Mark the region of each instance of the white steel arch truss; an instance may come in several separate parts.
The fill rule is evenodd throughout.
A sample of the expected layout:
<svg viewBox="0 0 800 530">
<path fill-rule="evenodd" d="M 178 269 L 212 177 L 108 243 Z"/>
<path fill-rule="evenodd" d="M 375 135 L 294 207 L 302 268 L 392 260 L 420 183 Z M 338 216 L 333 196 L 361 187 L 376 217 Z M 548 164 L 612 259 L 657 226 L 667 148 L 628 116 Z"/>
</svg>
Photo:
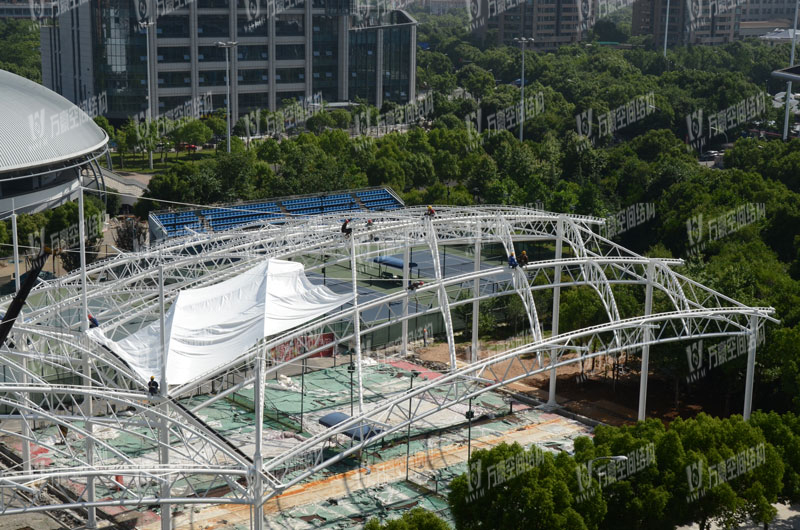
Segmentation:
<svg viewBox="0 0 800 530">
<path fill-rule="evenodd" d="M 45 467 L 7 457 L 0 481 L 0 514 L 50 510 L 85 510 L 92 521 L 97 507 L 161 505 L 164 524 L 169 524 L 169 504 L 249 504 L 256 529 L 261 527 L 263 502 L 335 463 L 443 409 L 524 378 L 550 370 L 552 403 L 557 368 L 594 357 L 639 348 L 643 350 L 639 418 L 644 419 L 649 348 L 654 345 L 717 337 L 747 337 L 748 354 L 744 415 L 749 418 L 755 357 L 755 329 L 764 320 L 774 321 L 772 307 L 748 307 L 674 271 L 682 260 L 648 258 L 636 254 L 596 234 L 600 219 L 517 208 L 489 207 L 440 208 L 432 219 L 420 207 L 354 216 L 352 237 L 342 235 L 338 215 L 323 215 L 214 234 L 197 234 L 163 243 L 140 253 L 118 255 L 87 266 L 84 283 L 80 272 L 36 286 L 28 298 L 23 316 L 0 351 L 3 369 L 0 385 L 0 436 L 47 448 L 55 461 Z M 148 398 L 147 389 L 125 362 L 84 335 L 83 295 L 106 335 L 117 340 L 159 319 L 161 304 L 170 304 L 182 289 L 215 284 L 243 272 L 267 257 L 300 260 L 314 278 L 332 267 L 349 268 L 354 292 L 368 283 L 365 268 L 379 255 L 403 255 L 408 262 L 409 250 L 430 254 L 432 273 L 418 289 L 408 290 L 412 272 L 404 265 L 400 287 L 379 290 L 303 326 L 259 342 L 233 362 L 169 390 L 169 398 Z M 385 399 L 344 422 L 311 436 L 279 455 L 263 456 L 264 379 L 284 367 L 330 348 L 355 349 L 356 359 L 361 359 L 361 338 L 400 323 L 406 332 L 409 319 L 438 313 L 443 320 L 451 363 L 443 375 Z M 452 310 L 500 296 L 521 296 L 532 332 L 530 343 L 481 359 L 456 359 Z M 197 416 L 197 412 L 237 390 L 254 387 L 254 418 L 247 448 L 233 443 L 223 433 Z M 561 289 L 587 285 L 600 298 L 608 319 L 598 326 L 562 332 L 557 328 Z M 345 430 L 365 425 L 381 425 L 382 433 L 295 469 L 296 458 L 316 452 Z M 537 246 L 547 256 L 510 272 L 504 262 L 494 267 L 481 258 L 481 249 L 494 244 L 504 259 L 520 243 Z M 621 318 L 613 290 L 615 286 L 637 286 L 645 292 L 641 316 Z M 475 266 L 449 274 L 439 253 L 450 246 L 474 253 Z M 533 297 L 553 293 L 553 323 L 547 336 Z M 58 496 L 67 480 L 92 485 L 73 498 Z M 123 452 L 107 441 L 110 436 L 124 436 L 142 450 Z M 300 354 L 290 356 L 277 347 L 293 339 L 306 345 Z M 112 500 L 95 498 L 95 485 L 118 491 Z M 333 342 L 320 345 L 309 339 L 322 333 L 332 333 Z M 408 308 L 411 296 L 426 300 L 413 314 Z M 669 305 L 669 311 L 652 312 L 655 297 Z M 586 350 L 584 344 L 596 344 L 596 350 L 576 357 L 565 354 Z M 197 404 L 189 399 L 198 392 L 208 399 Z M 542 354 L 550 355 L 547 367 L 541 362 Z M 374 223 L 362 229 L 368 216 Z M 416 409 L 407 405 L 417 397 Z"/>
</svg>

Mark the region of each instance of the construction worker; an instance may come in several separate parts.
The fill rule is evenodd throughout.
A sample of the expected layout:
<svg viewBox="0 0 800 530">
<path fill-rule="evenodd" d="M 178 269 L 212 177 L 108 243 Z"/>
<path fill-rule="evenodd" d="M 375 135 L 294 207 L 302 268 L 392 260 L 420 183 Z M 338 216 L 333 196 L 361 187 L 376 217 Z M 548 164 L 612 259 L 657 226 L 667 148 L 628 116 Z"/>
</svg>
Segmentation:
<svg viewBox="0 0 800 530">
<path fill-rule="evenodd" d="M 97 319 L 90 314 L 88 314 L 88 319 L 90 323 L 89 328 L 94 328 L 99 327 L 99 323 Z"/>
<path fill-rule="evenodd" d="M 431 218 L 435 217 L 436 213 L 432 206 L 430 205 L 427 206 L 427 211 L 425 215 L 431 217 Z"/>
<path fill-rule="evenodd" d="M 519 266 L 523 267 L 528 265 L 529 261 L 526 251 L 522 250 L 520 257 L 518 258 L 518 262 Z"/>
<path fill-rule="evenodd" d="M 350 236 L 352 233 L 352 228 L 349 228 L 349 224 L 351 220 L 352 219 L 345 219 L 341 228 L 341 231 L 345 237 Z"/>
<path fill-rule="evenodd" d="M 150 380 L 148 383 L 148 388 L 150 396 L 156 396 L 158 393 L 159 385 L 154 376 L 151 376 Z"/>
<path fill-rule="evenodd" d="M 515 269 L 518 265 L 517 260 L 516 262 L 515 254 L 512 252 L 508 258 L 508 264 L 511 269 Z"/>
<path fill-rule="evenodd" d="M 417 281 L 415 282 L 411 282 L 408 287 L 408 290 L 413 291 L 415 291 L 425 283 L 422 281 Z"/>
</svg>

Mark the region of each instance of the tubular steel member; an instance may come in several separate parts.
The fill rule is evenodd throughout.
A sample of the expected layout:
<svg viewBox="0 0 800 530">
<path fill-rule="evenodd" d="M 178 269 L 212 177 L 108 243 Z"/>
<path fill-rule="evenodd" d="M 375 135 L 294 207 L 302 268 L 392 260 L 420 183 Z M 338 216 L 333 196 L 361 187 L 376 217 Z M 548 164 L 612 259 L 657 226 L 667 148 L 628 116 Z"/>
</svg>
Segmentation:
<svg viewBox="0 0 800 530">
<path fill-rule="evenodd" d="M 12 438 L 36 444 L 57 456 L 61 469 L 41 467 L 3 474 L 3 500 L 17 483 L 21 493 L 46 481 L 70 480 L 114 488 L 116 474 L 126 479 L 117 499 L 91 499 L 85 491 L 61 507 L 131 506 L 197 504 L 249 504 L 255 520 L 263 521 L 262 502 L 389 435 L 407 434 L 409 426 L 443 410 L 532 375 L 551 373 L 574 363 L 635 348 L 657 352 L 649 346 L 691 340 L 750 336 L 744 410 L 752 408 L 756 331 L 765 320 L 774 321 L 771 308 L 748 307 L 673 271 L 681 260 L 651 260 L 592 233 L 601 220 L 511 207 L 437 208 L 436 219 L 424 218 L 421 207 L 370 213 L 372 245 L 356 230 L 344 247 L 337 213 L 287 220 L 282 224 L 167 240 L 155 248 L 105 259 L 52 282 L 36 283 L 30 274 L 24 321 L 14 325 L 14 341 L 27 347 L 0 346 L 10 379 L 0 381 L 0 404 L 44 427 L 63 427 L 73 436 L 90 440 L 94 450 L 88 455 L 81 444 L 61 444 L 48 428 L 31 429 L 29 434 L 11 433 Z M 78 331 L 86 326 L 84 308 L 90 306 L 106 336 L 117 341 L 161 318 L 181 290 L 212 285 L 244 273 L 267 257 L 310 262 L 308 272 L 350 265 L 350 275 L 340 279 L 343 287 L 361 295 L 353 306 L 342 306 L 304 325 L 264 339 L 226 364 L 171 388 L 169 398 L 150 404 L 145 387 L 129 366 Z M 264 415 L 263 383 L 269 375 L 327 350 L 374 341 L 387 326 L 406 327 L 411 319 L 440 316 L 445 320 L 451 371 L 353 410 L 350 419 L 276 451 L 267 452 L 258 432 L 244 433 L 232 449 L 223 433 L 201 420 L 203 403 L 178 406 L 179 400 L 207 393 L 212 383 L 217 386 L 207 403 L 216 403 L 245 386 L 253 385 L 259 415 Z M 521 290 L 557 298 L 563 289 L 587 286 L 604 302 L 609 321 L 593 327 L 565 332 L 554 323 L 552 337 L 533 337 L 527 345 L 455 364 L 451 310 L 462 306 L 479 308 L 479 303 L 500 296 L 518 296 Z M 438 303 L 390 311 L 408 297 L 407 285 L 367 292 L 367 276 L 359 267 L 379 256 L 404 255 L 407 268 L 413 244 L 416 255 L 427 242 L 435 277 L 426 279 L 418 292 L 438 295 Z M 531 262 L 525 267 L 527 287 L 501 267 L 481 262 L 480 249 L 489 245 L 532 242 L 556 249 L 560 240 L 573 251 Z M 611 286 L 633 286 L 651 300 L 657 290 L 670 307 L 621 320 L 616 312 Z M 377 424 L 382 430 L 323 460 L 303 461 L 303 456 L 317 451 L 348 429 Z M 113 444 L 114 436 L 125 434 L 163 457 L 145 466 Z M 460 262 L 444 271 L 438 262 L 439 238 L 451 246 L 473 246 L 477 252 Z M 296 354 L 281 346 L 325 333 L 329 339 Z M 0 515 L 49 509 L 44 504 L 23 508 L 4 501 Z M 553 352 L 547 365 L 522 362 L 535 352 Z M 96 403 L 92 410 L 72 408 L 68 396 Z M 70 383 L 57 385 L 46 378 L 50 370 L 66 375 Z M 12 299 L 4 299 L 7 316 L 1 325 L 13 326 Z M 587 342 L 598 347 L 581 358 L 564 355 L 584 350 Z M 499 235 L 492 221 L 501 217 L 507 225 L 506 235 Z M 359 405 L 370 390 L 354 382 L 351 388 L 359 387 Z M 646 398 L 646 362 L 643 358 L 644 389 L 640 396 Z M 290 468 L 296 471 L 287 478 L 279 471 Z M 366 221 L 354 215 L 354 227 Z M 324 255 L 323 261 L 303 258 Z"/>
</svg>

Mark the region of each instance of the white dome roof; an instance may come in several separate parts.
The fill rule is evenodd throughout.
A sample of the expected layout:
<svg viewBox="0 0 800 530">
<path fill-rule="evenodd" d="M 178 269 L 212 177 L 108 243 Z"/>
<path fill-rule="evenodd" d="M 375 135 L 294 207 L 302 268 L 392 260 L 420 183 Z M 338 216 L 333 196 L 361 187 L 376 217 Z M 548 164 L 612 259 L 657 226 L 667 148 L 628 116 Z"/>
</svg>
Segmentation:
<svg viewBox="0 0 800 530">
<path fill-rule="evenodd" d="M 0 173 L 56 163 L 75 158 L 101 148 L 108 142 L 108 135 L 99 127 L 79 108 L 66 99 L 41 85 L 6 71 L 0 69 Z"/>
</svg>

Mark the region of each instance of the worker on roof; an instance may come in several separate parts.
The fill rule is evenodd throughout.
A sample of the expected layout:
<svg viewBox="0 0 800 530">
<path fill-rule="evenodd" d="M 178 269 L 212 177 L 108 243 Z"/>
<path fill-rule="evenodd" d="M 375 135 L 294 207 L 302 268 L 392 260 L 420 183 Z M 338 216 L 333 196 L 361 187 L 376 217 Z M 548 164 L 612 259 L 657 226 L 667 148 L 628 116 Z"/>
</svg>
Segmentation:
<svg viewBox="0 0 800 530">
<path fill-rule="evenodd" d="M 528 265 L 529 261 L 529 259 L 526 253 L 527 252 L 523 250 L 520 255 L 518 259 L 518 262 L 519 266 L 523 267 Z"/>
<path fill-rule="evenodd" d="M 515 255 L 513 252 L 509 255 L 508 260 L 508 264 L 511 269 L 515 269 L 518 265 L 517 261 L 516 260 Z"/>
<path fill-rule="evenodd" d="M 346 219 L 343 223 L 341 228 L 341 232 L 346 236 L 350 236 L 352 233 L 352 228 L 349 227 L 349 222 L 350 224 L 351 219 Z"/>
<path fill-rule="evenodd" d="M 158 394 L 159 385 L 154 376 L 151 376 L 149 383 L 148 381 L 148 387 L 149 393 L 152 397 Z"/>
<path fill-rule="evenodd" d="M 408 289 L 409 290 L 414 291 L 425 284 L 424 283 L 423 281 L 417 281 L 415 282 L 410 282 Z"/>
<path fill-rule="evenodd" d="M 425 215 L 431 217 L 431 218 L 435 217 L 436 213 L 432 206 L 430 205 L 427 206 L 427 211 Z"/>
<path fill-rule="evenodd" d="M 89 327 L 92 328 L 99 327 L 99 323 L 98 320 L 89 313 L 88 315 L 88 319 L 90 323 Z"/>
</svg>

